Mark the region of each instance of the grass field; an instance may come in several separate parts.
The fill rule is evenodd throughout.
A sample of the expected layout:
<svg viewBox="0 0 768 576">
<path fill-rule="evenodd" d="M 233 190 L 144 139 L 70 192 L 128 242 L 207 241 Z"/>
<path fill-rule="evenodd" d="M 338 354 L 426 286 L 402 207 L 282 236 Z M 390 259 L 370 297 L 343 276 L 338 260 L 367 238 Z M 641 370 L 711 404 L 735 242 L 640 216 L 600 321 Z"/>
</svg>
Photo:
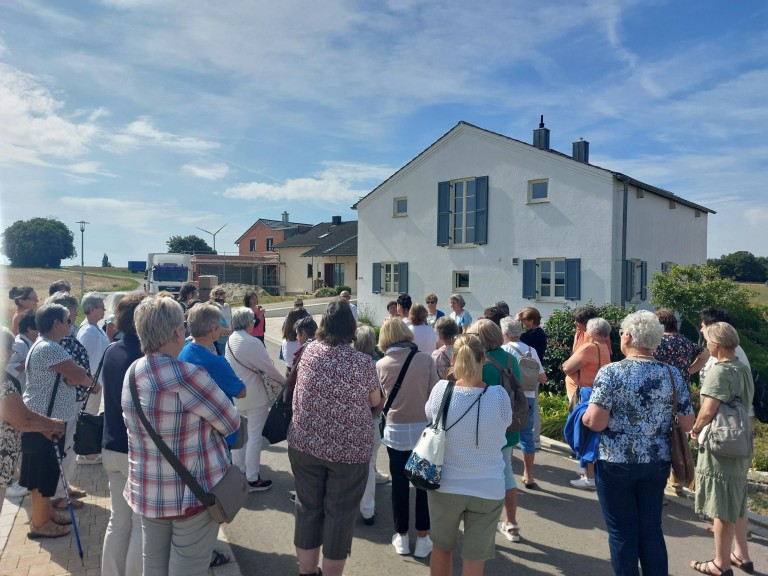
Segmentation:
<svg viewBox="0 0 768 576">
<path fill-rule="evenodd" d="M 741 283 L 740 285 L 752 291 L 758 293 L 751 299 L 754 304 L 764 305 L 768 306 L 768 285 L 761 283 Z"/>
</svg>

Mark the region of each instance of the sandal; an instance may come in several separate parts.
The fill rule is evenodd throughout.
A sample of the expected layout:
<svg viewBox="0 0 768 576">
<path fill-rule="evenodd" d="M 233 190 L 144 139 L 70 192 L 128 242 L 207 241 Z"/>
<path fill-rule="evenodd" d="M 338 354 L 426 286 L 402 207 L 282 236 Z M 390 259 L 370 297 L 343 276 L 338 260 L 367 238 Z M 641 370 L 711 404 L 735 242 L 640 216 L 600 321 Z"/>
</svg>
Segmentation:
<svg viewBox="0 0 768 576">
<path fill-rule="evenodd" d="M 521 538 L 519 533 L 520 529 L 519 525 L 512 523 L 502 522 L 497 523 L 497 531 L 501 533 L 511 542 L 520 542 Z"/>
<path fill-rule="evenodd" d="M 68 504 L 66 498 L 59 498 L 51 501 L 52 507 L 57 510 L 68 510 Z M 70 499 L 73 509 L 78 510 L 82 509 L 85 506 L 84 503 L 76 499 Z"/>
<path fill-rule="evenodd" d="M 37 527 L 30 523 L 29 526 L 28 538 L 33 540 L 47 538 L 56 538 L 70 534 L 70 528 L 66 526 L 60 526 L 50 521 L 48 521 L 41 526 Z"/>
<path fill-rule="evenodd" d="M 71 488 L 70 486 L 69 493 L 70 497 L 79 499 L 80 498 L 84 498 L 88 495 L 84 490 L 76 488 Z"/>
<path fill-rule="evenodd" d="M 62 514 L 54 512 L 50 520 L 52 522 L 60 526 L 67 526 L 72 524 L 72 518 L 68 515 Z"/>
<path fill-rule="evenodd" d="M 730 569 L 724 571 L 712 560 L 705 561 L 691 561 L 690 566 L 696 571 L 709 576 L 733 576 L 733 571 Z M 718 571 L 717 573 L 710 570 L 710 565 L 714 566 Z"/>
<path fill-rule="evenodd" d="M 745 561 L 732 552 L 731 555 L 731 564 L 739 568 L 743 571 L 748 574 L 754 574 L 754 565 L 752 561 Z"/>
<path fill-rule="evenodd" d="M 215 550 L 212 553 L 211 561 L 209 565 L 211 567 L 217 567 L 222 566 L 230 562 L 230 557 Z"/>
<path fill-rule="evenodd" d="M 530 479 L 523 478 L 522 480 L 524 485 L 526 489 L 535 490 L 539 490 L 540 488 L 538 484 L 532 479 L 528 478 Z"/>
</svg>

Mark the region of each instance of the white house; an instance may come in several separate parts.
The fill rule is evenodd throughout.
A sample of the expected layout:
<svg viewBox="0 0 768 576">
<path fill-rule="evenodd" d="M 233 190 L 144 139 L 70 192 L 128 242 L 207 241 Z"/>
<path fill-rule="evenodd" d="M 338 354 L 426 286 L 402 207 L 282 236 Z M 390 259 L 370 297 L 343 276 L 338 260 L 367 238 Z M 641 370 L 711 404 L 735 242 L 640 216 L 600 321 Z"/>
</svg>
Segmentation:
<svg viewBox="0 0 768 576">
<path fill-rule="evenodd" d="M 438 308 L 449 313 L 448 295 L 461 292 L 474 318 L 498 300 L 505 300 L 513 311 L 529 305 L 538 308 L 545 317 L 566 303 L 573 307 L 588 303 L 634 303 L 640 308 L 650 308 L 646 286 L 649 275 L 673 263 L 684 265 L 706 261 L 707 217 L 714 211 L 619 173 L 588 163 L 589 142 L 574 142 L 572 157 L 549 149 L 549 132 L 541 122 L 530 144 L 489 131 L 462 121 L 353 206 L 358 210 L 358 306 L 371 305 L 378 321 L 386 317 L 386 303 L 400 292 L 408 292 L 415 302 L 422 302 L 426 293 L 435 292 L 439 298 Z"/>
</svg>

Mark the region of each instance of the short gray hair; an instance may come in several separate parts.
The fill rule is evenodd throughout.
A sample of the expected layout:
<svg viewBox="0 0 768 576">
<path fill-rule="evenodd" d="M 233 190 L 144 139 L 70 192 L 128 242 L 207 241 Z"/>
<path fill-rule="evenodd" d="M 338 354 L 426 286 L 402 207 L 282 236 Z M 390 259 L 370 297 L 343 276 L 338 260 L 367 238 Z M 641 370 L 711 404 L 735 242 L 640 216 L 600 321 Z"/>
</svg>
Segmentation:
<svg viewBox="0 0 768 576">
<path fill-rule="evenodd" d="M 90 292 L 85 294 L 82 298 L 81 304 L 83 311 L 86 315 L 90 313 L 92 309 L 103 306 L 104 304 L 104 300 L 102 296 L 98 293 L 94 292 Z"/>
<path fill-rule="evenodd" d="M 449 302 L 452 301 L 456 301 L 458 304 L 462 309 L 464 308 L 466 304 L 464 298 L 459 294 L 451 294 L 449 298 Z"/>
<path fill-rule="evenodd" d="M 376 342 L 376 335 L 375 331 L 372 327 L 365 325 L 360 325 L 356 331 L 356 338 L 352 346 L 357 350 L 368 355 L 373 356 L 375 352 Z"/>
<path fill-rule="evenodd" d="M 190 333 L 194 337 L 202 337 L 219 328 L 221 315 L 220 309 L 214 305 L 205 303 L 197 305 L 190 309 L 188 314 L 187 321 Z"/>
<path fill-rule="evenodd" d="M 50 304 L 46 303 L 37 310 L 35 314 L 35 320 L 40 334 L 45 334 L 51 331 L 56 320 L 64 322 L 69 315 L 69 310 L 64 306 L 60 304 Z"/>
<path fill-rule="evenodd" d="M 45 304 L 58 304 L 67 308 L 78 308 L 78 299 L 70 293 L 68 292 L 59 291 L 50 296 L 45 300 Z"/>
<path fill-rule="evenodd" d="M 588 321 L 586 325 L 586 332 L 590 334 L 594 334 L 599 337 L 604 339 L 610 337 L 612 328 L 610 323 L 603 318 L 599 317 L 597 318 L 593 318 Z"/>
<path fill-rule="evenodd" d="M 663 327 L 654 313 L 644 310 L 640 310 L 625 317 L 621 324 L 621 332 L 630 334 L 632 338 L 632 348 L 645 348 L 653 351 L 660 343 L 663 335 Z"/>
<path fill-rule="evenodd" d="M 510 316 L 506 316 L 500 320 L 500 326 L 503 333 L 507 335 L 511 339 L 519 339 L 522 334 L 523 328 L 521 323 Z"/>
<path fill-rule="evenodd" d="M 232 326 L 232 331 L 243 330 L 248 330 L 248 324 L 255 319 L 254 312 L 249 308 L 244 306 L 233 309 L 231 318 Z"/>
<path fill-rule="evenodd" d="M 184 326 L 184 313 L 180 304 L 170 297 L 164 296 L 151 296 L 146 298 L 137 306 L 134 317 L 137 333 L 140 340 L 142 351 L 146 354 L 155 352 L 174 338 L 178 329 Z"/>
</svg>

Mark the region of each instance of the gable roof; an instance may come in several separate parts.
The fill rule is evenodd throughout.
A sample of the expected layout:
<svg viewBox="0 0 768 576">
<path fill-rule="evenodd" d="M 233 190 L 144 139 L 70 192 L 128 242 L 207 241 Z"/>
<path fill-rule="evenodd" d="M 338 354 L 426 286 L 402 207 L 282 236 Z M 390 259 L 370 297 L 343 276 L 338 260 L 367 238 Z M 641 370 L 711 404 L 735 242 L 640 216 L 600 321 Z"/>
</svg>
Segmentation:
<svg viewBox="0 0 768 576">
<path fill-rule="evenodd" d="M 353 205 L 352 209 L 357 209 L 358 204 L 378 191 L 399 174 L 418 160 L 426 155 L 437 145 L 451 134 L 463 127 L 468 127 L 494 136 L 504 140 L 526 145 L 542 153 L 554 154 L 561 157 L 566 158 L 581 165 L 585 165 L 611 173 L 616 179 L 646 191 L 674 201 L 699 211 L 715 214 L 714 210 L 687 200 L 668 191 L 635 179 L 622 173 L 613 171 L 594 164 L 577 161 L 570 156 L 553 149 L 543 150 L 527 142 L 482 128 L 462 120 L 393 174 Z"/>
<path fill-rule="evenodd" d="M 304 256 L 357 256 L 357 239 L 358 221 L 348 221 L 337 224 L 330 222 L 324 222 L 313 226 L 310 230 L 295 235 L 275 245 L 274 248 L 305 247 L 310 249 L 301 255 Z"/>
<path fill-rule="evenodd" d="M 260 218 L 245 231 L 234 243 L 234 244 L 238 245 L 241 239 L 258 224 L 261 223 L 274 230 L 282 230 L 291 228 L 302 227 L 308 228 L 312 226 L 311 224 L 298 223 L 292 222 L 284 222 L 279 220 Z"/>
</svg>

